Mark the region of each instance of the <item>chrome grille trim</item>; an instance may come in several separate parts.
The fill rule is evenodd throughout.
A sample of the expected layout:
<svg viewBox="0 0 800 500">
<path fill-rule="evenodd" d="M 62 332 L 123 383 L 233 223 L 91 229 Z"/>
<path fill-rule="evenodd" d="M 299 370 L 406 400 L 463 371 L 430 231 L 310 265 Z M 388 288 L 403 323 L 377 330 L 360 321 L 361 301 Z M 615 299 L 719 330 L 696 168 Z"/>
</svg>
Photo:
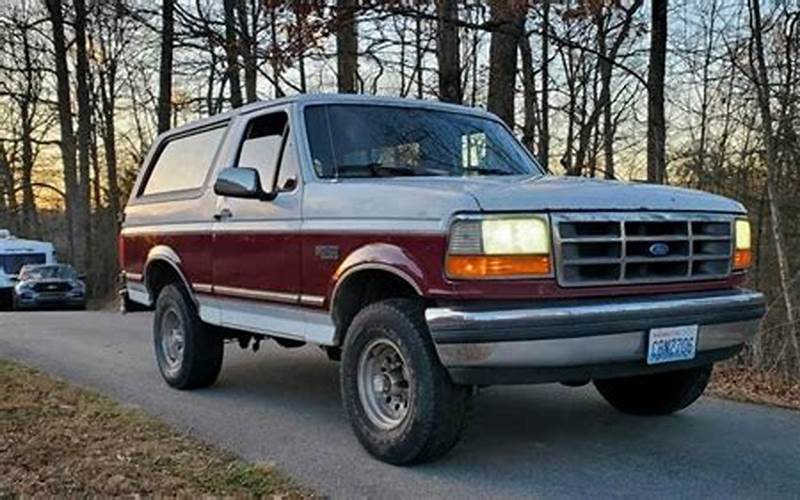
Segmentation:
<svg viewBox="0 0 800 500">
<path fill-rule="evenodd" d="M 569 287 L 661 283 L 721 279 L 730 276 L 735 216 L 724 214 L 661 212 L 627 213 L 620 212 L 597 213 L 561 213 L 552 215 L 552 221 L 556 274 L 559 285 Z M 667 254 L 655 255 L 652 248 L 656 244 L 663 244 Z"/>
</svg>

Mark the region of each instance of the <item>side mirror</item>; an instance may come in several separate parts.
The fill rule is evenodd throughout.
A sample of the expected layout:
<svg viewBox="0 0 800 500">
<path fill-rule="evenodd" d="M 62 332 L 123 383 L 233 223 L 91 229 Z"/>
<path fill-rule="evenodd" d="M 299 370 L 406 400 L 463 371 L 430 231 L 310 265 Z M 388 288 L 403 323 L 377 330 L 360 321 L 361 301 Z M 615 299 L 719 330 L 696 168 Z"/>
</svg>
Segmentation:
<svg viewBox="0 0 800 500">
<path fill-rule="evenodd" d="M 266 192 L 263 191 L 259 174 L 256 169 L 243 167 L 230 167 L 222 170 L 217 177 L 214 187 L 215 194 L 225 196 L 240 198 L 264 200 L 270 200 L 274 198 L 274 193 Z"/>
<path fill-rule="evenodd" d="M 17 275 L 11 275 L 13 276 L 9 276 L 9 280 L 13 283 L 18 283 L 19 281 L 19 276 Z"/>
<path fill-rule="evenodd" d="M 86 274 L 80 274 L 77 276 L 77 280 L 80 281 L 85 282 L 86 280 Z"/>
</svg>

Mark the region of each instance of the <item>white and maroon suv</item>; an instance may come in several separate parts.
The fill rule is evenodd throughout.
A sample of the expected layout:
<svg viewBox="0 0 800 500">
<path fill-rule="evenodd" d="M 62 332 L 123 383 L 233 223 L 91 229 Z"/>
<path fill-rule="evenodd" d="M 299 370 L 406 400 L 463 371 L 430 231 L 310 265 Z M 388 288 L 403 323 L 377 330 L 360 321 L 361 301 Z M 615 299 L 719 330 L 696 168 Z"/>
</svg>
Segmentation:
<svg viewBox="0 0 800 500">
<path fill-rule="evenodd" d="M 740 288 L 751 260 L 749 226 L 741 204 L 718 196 L 683 189 L 548 176 L 497 117 L 479 110 L 432 102 L 356 96 L 329 95 L 296 97 L 255 104 L 172 130 L 158 138 L 146 160 L 127 207 L 120 243 L 125 305 L 155 307 L 154 342 L 158 367 L 169 385 L 185 390 L 213 384 L 221 368 L 224 338 L 236 338 L 243 347 L 269 337 L 286 348 L 315 343 L 340 362 L 343 404 L 358 438 L 370 453 L 385 461 L 402 464 L 433 459 L 448 451 L 458 440 L 473 387 L 492 384 L 593 381 L 602 396 L 620 411 L 644 415 L 666 414 L 686 407 L 702 394 L 715 362 L 735 355 L 756 330 L 765 308 L 762 294 Z"/>
</svg>

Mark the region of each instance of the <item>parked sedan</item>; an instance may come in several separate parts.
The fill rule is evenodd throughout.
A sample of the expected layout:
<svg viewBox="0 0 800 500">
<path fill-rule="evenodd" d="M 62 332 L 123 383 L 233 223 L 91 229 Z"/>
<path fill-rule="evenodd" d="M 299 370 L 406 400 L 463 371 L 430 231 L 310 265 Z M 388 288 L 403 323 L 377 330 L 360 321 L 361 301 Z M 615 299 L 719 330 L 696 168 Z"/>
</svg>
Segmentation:
<svg viewBox="0 0 800 500">
<path fill-rule="evenodd" d="M 20 270 L 14 290 L 14 309 L 20 309 L 51 308 L 49 307 L 61 308 L 86 309 L 86 289 L 83 277 L 78 274 L 73 267 L 67 264 L 45 264 L 43 265 L 26 265 Z"/>
</svg>

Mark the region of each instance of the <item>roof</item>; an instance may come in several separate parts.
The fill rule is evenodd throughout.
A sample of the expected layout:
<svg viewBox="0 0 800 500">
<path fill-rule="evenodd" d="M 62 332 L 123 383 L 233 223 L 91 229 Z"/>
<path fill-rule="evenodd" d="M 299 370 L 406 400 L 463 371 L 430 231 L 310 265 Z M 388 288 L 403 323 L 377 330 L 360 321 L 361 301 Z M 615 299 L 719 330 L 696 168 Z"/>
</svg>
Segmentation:
<svg viewBox="0 0 800 500">
<path fill-rule="evenodd" d="M 184 132 L 230 119 L 240 115 L 246 114 L 274 106 L 295 103 L 306 105 L 323 104 L 350 104 L 394 106 L 441 110 L 446 111 L 472 114 L 499 121 L 497 116 L 481 108 L 442 102 L 441 101 L 358 94 L 316 93 L 312 94 L 300 94 L 267 101 L 259 101 L 228 111 L 190 122 L 167 131 L 163 135 L 179 134 Z"/>
<path fill-rule="evenodd" d="M 23 251 L 27 249 L 34 251 L 52 251 L 53 247 L 52 243 L 43 241 L 20 239 L 12 237 L 0 239 L 0 253 L 10 251 Z"/>
</svg>

